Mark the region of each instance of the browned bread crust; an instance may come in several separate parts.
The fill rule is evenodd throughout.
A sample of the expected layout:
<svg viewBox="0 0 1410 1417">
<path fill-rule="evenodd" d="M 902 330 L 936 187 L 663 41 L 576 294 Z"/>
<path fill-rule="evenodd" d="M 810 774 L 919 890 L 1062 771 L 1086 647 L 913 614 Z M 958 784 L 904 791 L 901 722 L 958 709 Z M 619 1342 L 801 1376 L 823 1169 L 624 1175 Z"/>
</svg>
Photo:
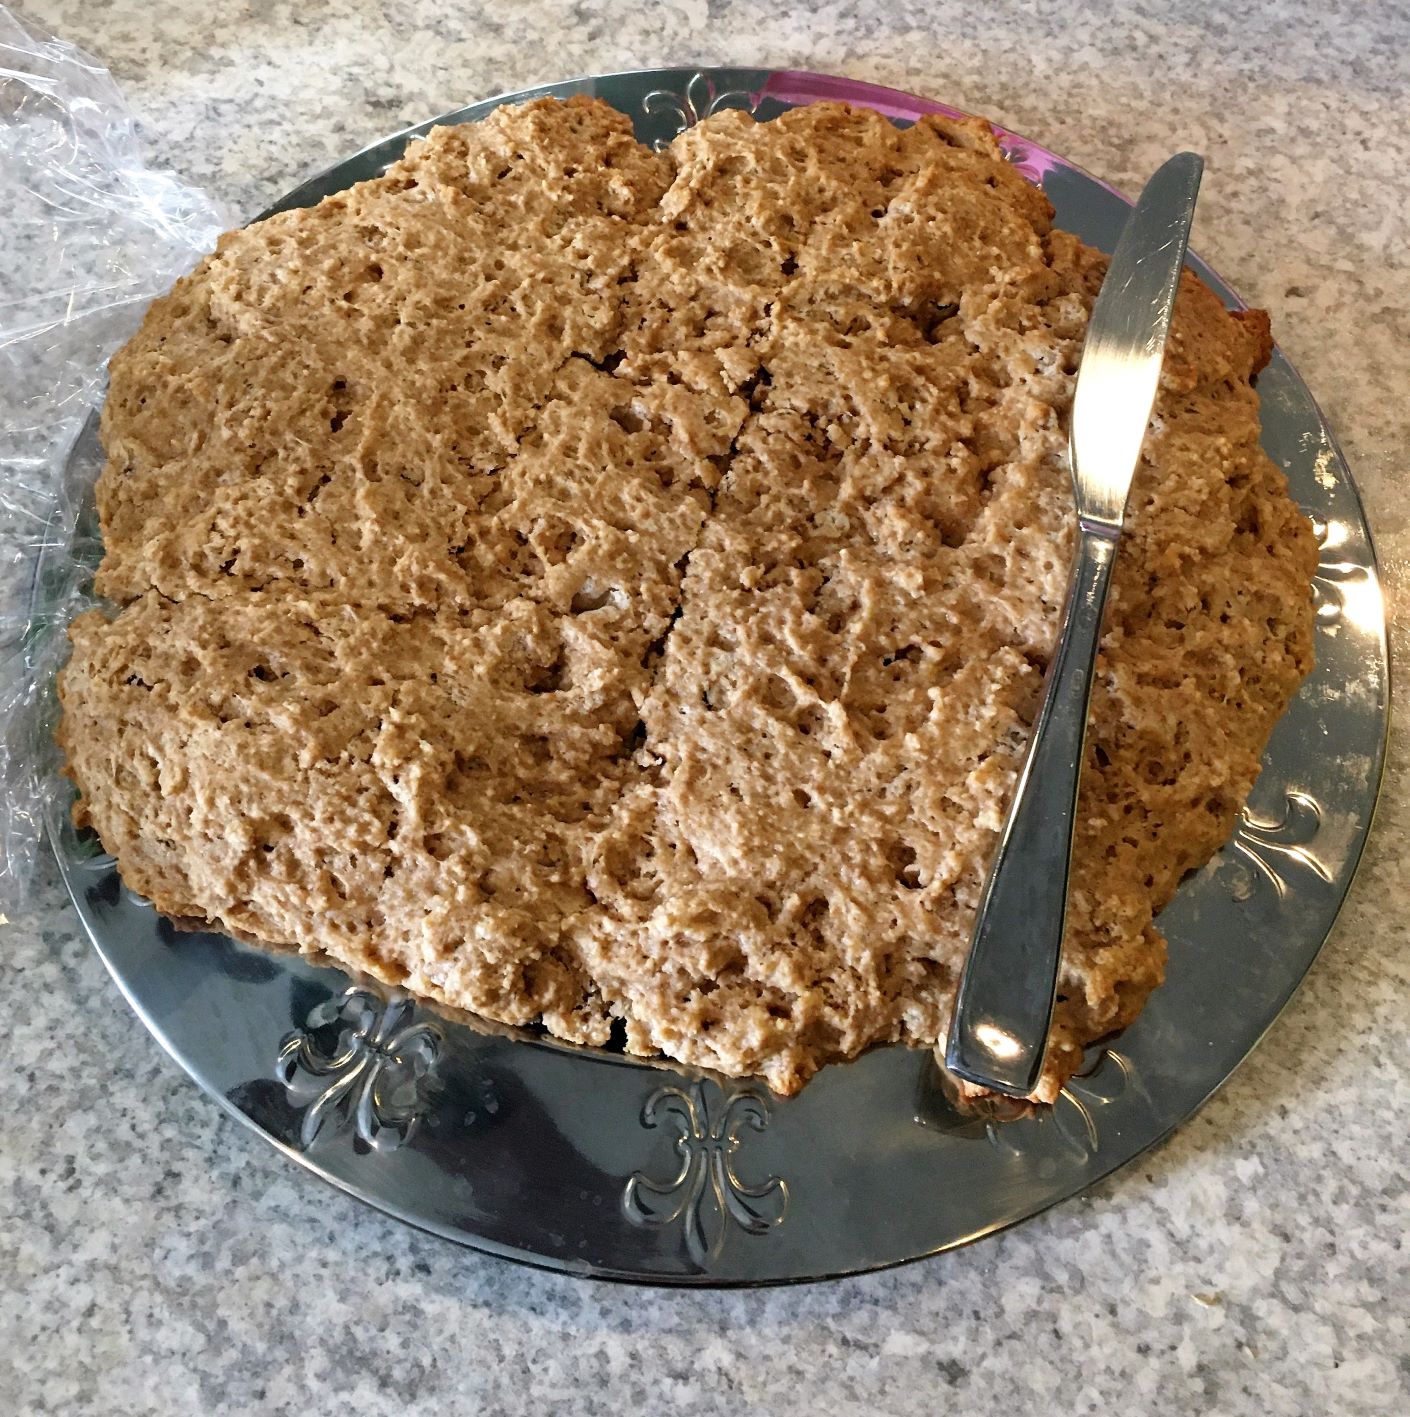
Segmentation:
<svg viewBox="0 0 1410 1417">
<path fill-rule="evenodd" d="M 795 1089 L 820 1065 L 890 1039 L 931 1047 L 944 1034 L 983 876 L 1025 746 L 1064 590 L 1072 521 L 1065 444 L 1074 370 L 1103 259 L 1052 226 L 1049 204 L 1004 161 L 986 125 L 927 119 L 902 132 L 872 113 L 819 104 L 763 125 L 723 112 L 654 155 L 606 105 L 582 99 L 501 109 L 480 125 L 436 130 L 379 180 L 223 237 L 216 253 L 158 303 L 113 365 L 99 496 L 106 550 L 98 586 L 122 608 L 75 621 L 60 736 L 89 821 L 132 884 L 165 912 L 307 949 L 505 1024 L 540 1020 L 564 1039 L 601 1044 L 623 1019 L 629 1046 Z M 1313 534 L 1260 445 L 1253 375 L 1270 353 L 1266 315 L 1232 314 L 1187 275 L 1117 573 L 1094 698 L 1060 1001 L 1039 1099 L 1051 1101 L 1088 1042 L 1130 1021 L 1162 977 L 1166 950 L 1153 914 L 1228 835 L 1271 727 L 1311 664 Z"/>
</svg>

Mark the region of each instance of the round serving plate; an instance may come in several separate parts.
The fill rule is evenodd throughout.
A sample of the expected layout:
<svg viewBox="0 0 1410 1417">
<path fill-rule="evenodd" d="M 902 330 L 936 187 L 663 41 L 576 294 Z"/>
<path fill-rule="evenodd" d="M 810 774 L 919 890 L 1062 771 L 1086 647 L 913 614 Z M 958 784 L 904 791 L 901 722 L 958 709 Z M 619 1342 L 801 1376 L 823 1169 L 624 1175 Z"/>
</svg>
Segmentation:
<svg viewBox="0 0 1410 1417">
<path fill-rule="evenodd" d="M 1388 667 L 1382 595 L 1364 515 L 1349 472 L 1307 389 L 1280 353 L 1260 378 L 1265 446 L 1318 526 L 1317 667 L 1274 732 L 1250 803 L 1231 842 L 1183 887 L 1160 921 L 1170 943 L 1168 977 L 1132 1028 L 1098 1051 L 1051 1109 L 1010 1123 L 967 1119 L 949 1106 L 931 1055 L 894 1046 L 824 1070 L 795 1099 L 775 1099 L 762 1085 L 471 1026 L 429 1006 L 305 960 L 175 928 L 121 884 L 111 858 L 62 819 L 49 823 L 59 861 L 77 910 L 118 985 L 156 1038 L 205 1090 L 306 1169 L 405 1221 L 483 1251 L 576 1274 L 667 1284 L 739 1285 L 822 1279 L 909 1261 L 984 1236 L 1078 1192 L 1132 1159 L 1193 1113 L 1230 1075 L 1285 1006 L 1327 937 L 1363 849 L 1379 784 L 1388 718 Z M 561 82 L 486 101 L 434 120 L 450 124 L 481 119 L 498 104 L 542 96 L 598 95 L 631 117 L 641 140 L 662 146 L 691 122 L 729 106 L 769 119 L 791 106 L 827 98 L 872 107 L 899 123 L 952 108 L 895 91 L 801 72 L 664 69 Z M 1116 191 L 1026 139 L 1000 131 L 1008 157 L 1053 200 L 1059 225 L 1109 251 L 1129 208 Z M 301 207 L 381 171 L 426 124 L 381 142 L 302 185 L 271 210 Z M 1238 297 L 1194 256 L 1190 264 L 1232 305 Z M 91 430 L 76 457 L 96 461 Z"/>
</svg>

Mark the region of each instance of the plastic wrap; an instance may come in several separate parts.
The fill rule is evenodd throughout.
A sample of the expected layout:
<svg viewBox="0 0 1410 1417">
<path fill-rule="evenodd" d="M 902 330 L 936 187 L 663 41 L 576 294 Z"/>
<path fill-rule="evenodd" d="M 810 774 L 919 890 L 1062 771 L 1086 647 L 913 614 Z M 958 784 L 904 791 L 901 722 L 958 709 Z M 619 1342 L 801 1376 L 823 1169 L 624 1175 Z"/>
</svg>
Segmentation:
<svg viewBox="0 0 1410 1417">
<path fill-rule="evenodd" d="M 83 603 L 97 550 L 91 510 L 93 482 L 102 462 L 91 417 L 102 395 L 106 359 L 133 332 L 146 304 L 207 252 L 227 223 L 207 196 L 144 164 L 132 116 L 111 76 L 95 60 L 0 7 L 0 425 L 0 910 L 24 904 L 48 810 L 66 793 L 53 744 L 53 675 L 68 651 L 64 628 Z"/>
</svg>

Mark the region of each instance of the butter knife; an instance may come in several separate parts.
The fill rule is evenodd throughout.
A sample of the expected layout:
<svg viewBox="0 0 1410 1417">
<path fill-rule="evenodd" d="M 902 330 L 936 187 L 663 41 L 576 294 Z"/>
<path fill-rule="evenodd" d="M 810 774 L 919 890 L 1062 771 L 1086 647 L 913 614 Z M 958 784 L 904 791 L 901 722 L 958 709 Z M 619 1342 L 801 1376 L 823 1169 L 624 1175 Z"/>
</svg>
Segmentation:
<svg viewBox="0 0 1410 1417">
<path fill-rule="evenodd" d="M 966 1081 L 1016 1097 L 1031 1094 L 1041 1074 L 1054 1003 L 1066 916 L 1074 823 L 1093 675 L 1108 589 L 1129 492 L 1152 411 L 1203 165 L 1197 154 L 1181 153 L 1168 160 L 1149 180 L 1122 231 L 1090 319 L 1080 363 L 1071 421 L 1070 453 L 1079 535 L 1061 627 L 1027 753 L 981 899 L 971 948 L 959 988 L 945 1055 L 948 1070 Z"/>
</svg>

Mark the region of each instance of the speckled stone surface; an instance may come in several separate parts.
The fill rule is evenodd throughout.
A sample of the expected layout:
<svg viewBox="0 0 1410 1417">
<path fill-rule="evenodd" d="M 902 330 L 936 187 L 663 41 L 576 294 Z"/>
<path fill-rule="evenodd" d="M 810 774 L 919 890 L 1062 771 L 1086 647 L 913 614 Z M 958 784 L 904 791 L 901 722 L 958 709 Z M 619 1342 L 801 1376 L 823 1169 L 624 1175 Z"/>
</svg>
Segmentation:
<svg viewBox="0 0 1410 1417">
<path fill-rule="evenodd" d="M 1398 733 L 1373 845 L 1336 935 L 1286 1016 L 1223 1093 L 1174 1139 L 1092 1193 L 1004 1235 L 924 1265 L 832 1285 L 722 1295 L 637 1291 L 554 1277 L 455 1250 L 329 1192 L 222 1115 L 160 1052 L 110 984 L 49 872 L 27 913 L 0 926 L 1 1064 L 8 1088 L 0 1145 L 0 1411 L 22 1413 L 566 1412 L 813 1413 L 1389 1413 L 1410 1410 L 1410 1229 L 1409 896 L 1410 751 Z M 1395 639 L 1403 657 L 1410 611 L 1410 249 L 1405 213 L 1410 13 L 1400 4 L 1274 2 L 1231 10 L 1186 0 L 995 3 L 733 3 L 729 0 L 588 0 L 473 6 L 414 0 L 188 5 L 174 0 L 36 0 L 27 13 L 106 60 L 141 117 L 151 155 L 245 214 L 366 140 L 491 93 L 575 73 L 667 63 L 715 62 L 816 68 L 917 90 L 992 116 L 1130 189 L 1176 146 L 1197 147 L 1211 160 L 1193 244 L 1252 301 L 1272 309 L 1277 336 L 1324 405 L 1364 490 L 1389 586 Z"/>
</svg>

